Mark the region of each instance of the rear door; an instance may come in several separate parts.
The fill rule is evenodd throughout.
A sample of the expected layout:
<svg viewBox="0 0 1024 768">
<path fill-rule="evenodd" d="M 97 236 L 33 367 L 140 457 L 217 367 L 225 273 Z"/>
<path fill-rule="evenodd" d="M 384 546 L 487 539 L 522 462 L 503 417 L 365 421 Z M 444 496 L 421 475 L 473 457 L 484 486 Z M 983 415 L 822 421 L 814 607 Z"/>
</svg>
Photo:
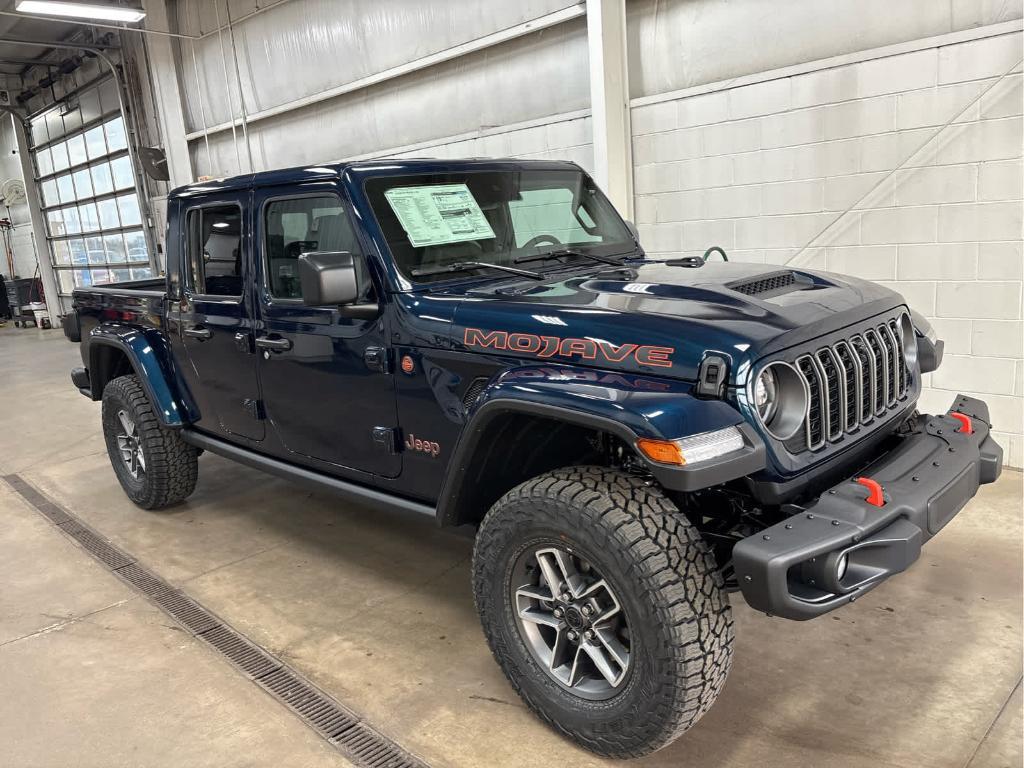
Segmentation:
<svg viewBox="0 0 1024 768">
<path fill-rule="evenodd" d="M 202 205 L 182 205 L 181 288 L 176 310 L 182 346 L 188 356 L 182 372 L 201 414 L 198 425 L 206 431 L 257 441 L 264 439 L 265 430 L 260 404 L 253 338 L 250 191 L 245 191 L 204 198 Z"/>
<path fill-rule="evenodd" d="M 347 317 L 335 307 L 307 307 L 302 302 L 297 265 L 300 254 L 315 251 L 350 251 L 356 258 L 364 301 L 373 301 L 381 295 L 370 273 L 348 202 L 340 196 L 334 183 L 318 183 L 305 192 L 270 188 L 258 190 L 254 206 L 258 219 L 256 226 L 261 275 L 257 286 L 260 320 L 256 341 L 260 382 L 267 418 L 292 459 L 313 461 L 388 477 L 399 475 L 402 456 L 396 451 L 397 417 L 394 377 L 390 371 L 385 318 L 381 316 L 365 319 Z"/>
</svg>

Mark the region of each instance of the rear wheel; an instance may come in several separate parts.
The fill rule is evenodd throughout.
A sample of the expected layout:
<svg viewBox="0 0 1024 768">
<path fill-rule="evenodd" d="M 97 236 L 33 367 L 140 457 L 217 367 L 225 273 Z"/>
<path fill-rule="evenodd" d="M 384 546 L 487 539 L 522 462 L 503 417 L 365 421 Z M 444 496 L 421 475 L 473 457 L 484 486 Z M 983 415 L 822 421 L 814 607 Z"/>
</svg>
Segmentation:
<svg viewBox="0 0 1024 768">
<path fill-rule="evenodd" d="M 712 705 L 723 687 L 731 662 L 733 631 L 730 608 L 713 557 L 696 530 L 658 488 L 637 477 L 599 467 L 561 469 L 523 483 L 497 502 L 483 521 L 474 547 L 474 592 L 485 634 L 497 661 L 522 698 L 543 720 L 590 750 L 605 756 L 634 758 L 667 745 L 695 723 Z"/>
<path fill-rule="evenodd" d="M 132 375 L 120 377 L 109 382 L 104 389 L 102 401 L 102 421 L 105 440 L 111 464 L 125 492 L 134 503 L 146 509 L 158 509 L 180 502 L 193 492 L 198 476 L 197 450 L 183 441 L 179 433 L 161 425 L 137 377 Z"/>
</svg>

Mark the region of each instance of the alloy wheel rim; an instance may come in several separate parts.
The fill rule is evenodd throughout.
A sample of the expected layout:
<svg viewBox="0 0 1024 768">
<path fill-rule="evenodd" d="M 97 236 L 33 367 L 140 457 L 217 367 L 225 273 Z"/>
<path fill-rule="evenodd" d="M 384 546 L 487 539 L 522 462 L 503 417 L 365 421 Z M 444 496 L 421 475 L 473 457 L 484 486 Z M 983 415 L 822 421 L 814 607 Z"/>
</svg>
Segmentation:
<svg viewBox="0 0 1024 768">
<path fill-rule="evenodd" d="M 628 622 L 620 601 L 610 585 L 590 562 L 576 553 L 558 546 L 544 545 L 527 550 L 518 559 L 513 574 L 511 595 L 521 635 L 533 658 L 546 673 L 564 688 L 585 699 L 598 700 L 613 697 L 626 683 L 631 667 L 631 639 Z"/>
<path fill-rule="evenodd" d="M 118 450 L 128 471 L 134 479 L 139 480 L 145 473 L 146 466 L 140 438 L 137 427 L 126 411 L 122 410 L 117 413 L 120 430 L 117 435 Z"/>
</svg>

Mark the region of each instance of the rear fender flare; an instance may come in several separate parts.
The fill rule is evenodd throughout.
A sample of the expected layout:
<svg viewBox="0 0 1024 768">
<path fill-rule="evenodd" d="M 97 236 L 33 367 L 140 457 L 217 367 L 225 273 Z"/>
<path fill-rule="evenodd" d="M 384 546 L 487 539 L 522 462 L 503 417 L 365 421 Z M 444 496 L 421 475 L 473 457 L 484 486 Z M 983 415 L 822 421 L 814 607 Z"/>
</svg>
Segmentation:
<svg viewBox="0 0 1024 768">
<path fill-rule="evenodd" d="M 143 331 L 136 329 L 111 329 L 98 326 L 89 333 L 89 365 L 93 400 L 101 400 L 104 383 L 97 377 L 100 347 L 114 347 L 124 353 L 138 378 L 160 422 L 166 427 L 179 428 L 185 425 L 184 410 L 170 383 L 171 379 L 161 361 L 163 351 L 162 344 L 156 341 L 151 341 Z"/>
</svg>

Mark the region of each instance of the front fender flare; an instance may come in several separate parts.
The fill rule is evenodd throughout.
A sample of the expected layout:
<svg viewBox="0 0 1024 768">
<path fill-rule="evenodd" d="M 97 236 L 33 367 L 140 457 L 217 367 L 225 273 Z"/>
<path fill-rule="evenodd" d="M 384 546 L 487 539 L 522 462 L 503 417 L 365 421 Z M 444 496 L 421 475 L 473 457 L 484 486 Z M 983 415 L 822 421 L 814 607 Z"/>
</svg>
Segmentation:
<svg viewBox="0 0 1024 768">
<path fill-rule="evenodd" d="M 162 348 L 158 342 L 151 342 L 143 331 L 136 329 L 108 329 L 98 325 L 89 333 L 89 367 L 91 372 L 97 371 L 98 351 L 103 346 L 115 347 L 125 354 L 141 384 L 160 422 L 166 427 L 177 428 L 184 426 L 183 409 L 169 383 L 170 377 L 160 360 Z M 102 399 L 102 385 L 94 372 L 91 378 L 92 400 Z"/>
<path fill-rule="evenodd" d="M 765 444 L 738 411 L 723 401 L 698 399 L 692 395 L 692 384 L 560 365 L 531 365 L 505 371 L 488 386 L 472 409 L 447 468 L 438 500 L 437 517 L 442 526 L 454 524 L 459 518 L 464 484 L 471 481 L 474 455 L 490 424 L 497 418 L 515 413 L 556 420 L 613 434 L 634 449 L 638 438 L 675 439 L 735 425 L 742 433 L 747 447 L 726 456 L 695 465 L 679 467 L 652 462 L 638 452 L 639 457 L 662 486 L 673 491 L 694 491 L 751 474 L 765 467 Z"/>
</svg>

